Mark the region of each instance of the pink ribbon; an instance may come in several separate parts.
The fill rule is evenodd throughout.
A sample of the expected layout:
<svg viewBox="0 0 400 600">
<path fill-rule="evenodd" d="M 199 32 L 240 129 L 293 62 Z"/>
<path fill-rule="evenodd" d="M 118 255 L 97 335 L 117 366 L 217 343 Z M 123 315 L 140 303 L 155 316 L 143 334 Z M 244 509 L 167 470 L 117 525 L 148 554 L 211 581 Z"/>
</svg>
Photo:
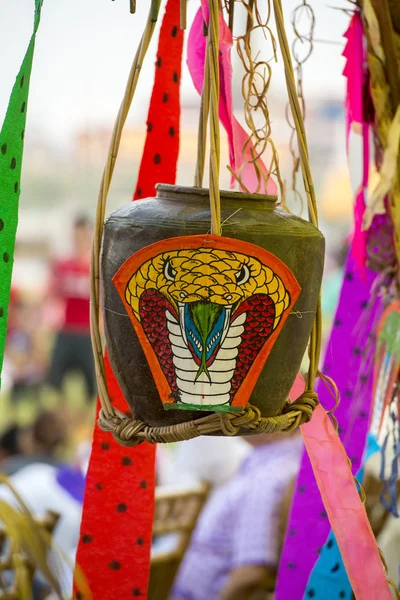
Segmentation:
<svg viewBox="0 0 400 600">
<path fill-rule="evenodd" d="M 327 414 L 321 405 L 317 405 L 311 421 L 301 427 L 305 444 L 330 523 L 334 532 L 355 597 L 360 600 L 392 600 L 393 597 L 388 584 L 376 542 L 352 475 L 343 446 Z"/>
<path fill-rule="evenodd" d="M 351 472 L 344 448 L 324 408 L 320 404 L 316 407 L 311 421 L 301 426 L 301 431 L 314 474 L 329 520 L 340 550 L 343 562 L 356 598 L 360 600 L 392 600 L 392 595 L 386 577 L 375 539 Z M 292 401 L 300 396 L 304 390 L 305 384 L 303 377 L 299 373 L 290 392 L 290 400 Z M 312 515 L 305 515 L 310 521 L 312 527 Z"/>
<path fill-rule="evenodd" d="M 220 13 L 220 95 L 219 114 L 220 120 L 226 131 L 228 136 L 230 163 L 232 169 L 242 182 L 244 187 L 251 192 L 257 192 L 273 195 L 277 195 L 277 187 L 271 176 L 267 180 L 268 171 L 261 159 L 256 159 L 257 167 L 262 175 L 259 183 L 252 155 L 253 144 L 249 141 L 249 136 L 233 115 L 231 49 L 233 42 L 231 32 Z M 193 22 L 188 39 L 187 63 L 196 91 L 201 94 L 203 86 L 207 38 L 203 34 L 203 21 L 208 25 L 209 17 L 208 0 L 202 0 L 202 6 L 198 11 Z M 265 187 L 264 181 L 268 182 Z M 232 188 L 234 180 L 232 178 Z"/>
</svg>

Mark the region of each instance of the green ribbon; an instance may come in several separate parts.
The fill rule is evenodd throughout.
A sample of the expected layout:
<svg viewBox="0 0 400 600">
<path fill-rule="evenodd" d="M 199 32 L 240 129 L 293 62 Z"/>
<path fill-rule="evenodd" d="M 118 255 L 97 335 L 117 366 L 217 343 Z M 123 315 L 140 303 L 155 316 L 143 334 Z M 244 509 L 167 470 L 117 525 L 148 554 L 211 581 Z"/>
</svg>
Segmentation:
<svg viewBox="0 0 400 600">
<path fill-rule="evenodd" d="M 23 61 L 14 85 L 0 135 L 0 375 L 2 369 L 7 328 L 8 312 L 14 255 L 15 242 L 18 220 L 18 210 L 20 191 L 20 184 L 29 88 L 36 36 L 39 25 L 43 0 L 35 0 L 34 29 Z"/>
</svg>

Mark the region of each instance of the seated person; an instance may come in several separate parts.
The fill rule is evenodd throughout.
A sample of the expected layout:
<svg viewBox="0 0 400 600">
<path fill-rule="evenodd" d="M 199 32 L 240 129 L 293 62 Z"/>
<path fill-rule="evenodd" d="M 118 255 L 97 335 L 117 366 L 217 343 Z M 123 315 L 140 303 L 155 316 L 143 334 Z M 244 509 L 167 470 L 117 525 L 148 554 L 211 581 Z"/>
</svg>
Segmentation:
<svg viewBox="0 0 400 600">
<path fill-rule="evenodd" d="M 173 600 L 245 600 L 262 587 L 264 582 L 275 574 L 279 561 L 279 538 L 283 515 L 283 500 L 298 470 L 302 451 L 302 439 L 299 430 L 292 433 L 263 434 L 245 437 L 254 448 L 231 481 L 217 491 L 206 506 L 200 518 L 174 584 L 172 595 Z"/>
<path fill-rule="evenodd" d="M 0 467 L 0 471 L 8 475 L 13 475 L 25 466 L 38 463 L 43 463 L 51 465 L 58 465 L 59 461 L 58 452 L 62 446 L 66 444 L 68 433 L 66 425 L 62 418 L 57 411 L 49 410 L 43 410 L 38 416 L 33 424 L 29 427 L 22 429 L 17 432 L 18 439 L 17 443 L 19 452 L 14 454 L 3 460 Z"/>
<path fill-rule="evenodd" d="M 250 446 L 241 437 L 226 437 L 220 436 L 210 437 L 201 436 L 178 444 L 170 445 L 160 444 L 157 450 L 157 479 L 158 485 L 191 485 L 206 481 L 213 489 L 228 482 L 237 471 L 243 460 L 250 450 Z"/>
<path fill-rule="evenodd" d="M 50 568 L 58 580 L 60 585 L 65 593 L 65 598 L 71 598 L 72 588 L 72 568 L 79 539 L 79 532 L 84 492 L 88 455 L 87 449 L 80 445 L 74 461 L 70 464 L 64 464 L 56 465 L 40 461 L 33 462 L 21 467 L 9 480 L 13 488 L 17 492 L 32 514 L 38 518 L 43 518 L 48 510 L 58 515 L 58 521 L 52 535 L 54 543 L 54 554 L 49 552 L 48 559 Z M 47 597 L 51 590 L 49 585 L 39 571 L 36 571 L 33 592 L 33 600 L 41 600 Z M 0 484 L 0 500 L 20 510 L 20 503 L 8 486 Z M 69 556 L 69 563 L 64 559 Z M 59 594 L 54 596 L 59 600 Z"/>
</svg>

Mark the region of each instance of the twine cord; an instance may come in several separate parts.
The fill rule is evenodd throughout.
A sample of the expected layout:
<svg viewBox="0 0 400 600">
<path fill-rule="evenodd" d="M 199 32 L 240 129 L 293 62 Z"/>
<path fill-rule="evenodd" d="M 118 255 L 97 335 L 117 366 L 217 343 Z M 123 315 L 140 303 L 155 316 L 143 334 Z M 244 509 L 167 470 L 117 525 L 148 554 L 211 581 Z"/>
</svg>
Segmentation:
<svg viewBox="0 0 400 600">
<path fill-rule="evenodd" d="M 209 0 L 209 7 L 210 15 L 208 31 L 208 45 L 207 56 L 209 80 L 210 104 L 210 173 L 209 184 L 210 198 L 211 220 L 211 233 L 214 235 L 221 235 L 221 212 L 219 182 L 220 160 L 220 133 L 219 110 L 220 83 L 219 64 L 219 0 Z"/>
<path fill-rule="evenodd" d="M 244 71 L 242 82 L 242 95 L 244 103 L 244 118 L 250 134 L 242 149 L 243 161 L 242 166 L 236 174 L 228 167 L 231 174 L 237 181 L 241 190 L 247 192 L 249 191 L 244 184 L 241 175 L 246 163 L 251 163 L 255 171 L 257 179 L 257 187 L 255 192 L 259 192 L 262 185 L 267 189 L 269 177 L 274 176 L 278 182 L 281 205 L 285 206 L 285 187 L 280 173 L 279 158 L 277 150 L 271 135 L 271 127 L 268 103 L 268 93 L 272 77 L 272 70 L 269 60 L 263 60 L 258 55 L 254 57 L 252 53 L 251 39 L 256 35 L 263 34 L 264 38 L 270 40 L 272 48 L 272 60 L 276 61 L 276 41 L 270 26 L 271 10 L 271 0 L 266 1 L 266 15 L 263 19 L 258 8 L 258 0 L 240 0 L 243 7 L 247 13 L 247 21 L 245 34 L 237 37 L 236 44 L 236 50 Z M 267 175 L 261 172 L 257 161 L 267 150 L 271 156 Z M 246 159 L 246 150 L 252 146 L 250 159 Z"/>
<path fill-rule="evenodd" d="M 294 9 L 292 16 L 292 27 L 295 38 L 292 43 L 292 54 L 295 65 L 295 74 L 297 89 L 297 94 L 300 103 L 303 119 L 305 119 L 305 111 L 306 107 L 303 89 L 303 69 L 304 65 L 310 57 L 313 51 L 314 43 L 315 15 L 313 9 L 307 0 L 301 0 L 300 4 Z M 291 118 L 290 103 L 286 108 L 286 119 L 291 131 L 289 143 L 289 149 L 292 159 L 292 164 L 291 187 L 294 197 L 300 201 L 300 215 L 303 211 L 303 197 L 297 186 L 297 176 L 300 166 L 300 162 L 296 140 L 296 128 Z M 304 15 L 307 20 L 307 31 L 301 34 L 300 25 L 300 21 Z"/>
</svg>

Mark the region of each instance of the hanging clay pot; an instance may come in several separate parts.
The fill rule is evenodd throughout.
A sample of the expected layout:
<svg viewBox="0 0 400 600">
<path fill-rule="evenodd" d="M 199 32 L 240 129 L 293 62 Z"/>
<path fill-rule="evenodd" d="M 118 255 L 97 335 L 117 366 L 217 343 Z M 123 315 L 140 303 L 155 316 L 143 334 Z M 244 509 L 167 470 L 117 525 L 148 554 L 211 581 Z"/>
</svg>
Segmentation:
<svg viewBox="0 0 400 600">
<path fill-rule="evenodd" d="M 264 417 L 279 414 L 285 403 L 305 353 L 317 306 L 323 269 L 324 253 L 324 237 L 314 226 L 276 206 L 276 197 L 221 191 L 222 236 L 209 236 L 210 212 L 208 190 L 158 184 L 156 197 L 130 203 L 111 214 L 105 224 L 101 262 L 106 340 L 111 364 L 123 392 L 136 418 L 153 426 L 171 425 L 205 416 L 207 411 L 240 411 L 247 402 L 258 407 Z"/>
</svg>

